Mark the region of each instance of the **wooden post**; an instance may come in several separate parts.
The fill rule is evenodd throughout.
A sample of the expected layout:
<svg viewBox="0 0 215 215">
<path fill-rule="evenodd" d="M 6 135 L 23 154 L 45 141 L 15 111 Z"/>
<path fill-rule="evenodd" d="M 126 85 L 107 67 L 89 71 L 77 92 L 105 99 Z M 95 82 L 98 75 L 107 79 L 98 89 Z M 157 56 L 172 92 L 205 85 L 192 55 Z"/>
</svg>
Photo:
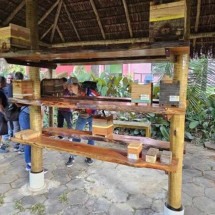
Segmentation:
<svg viewBox="0 0 215 215">
<path fill-rule="evenodd" d="M 169 173 L 168 202 L 168 206 L 173 209 L 178 210 L 182 209 L 182 201 L 181 197 L 182 191 L 182 165 L 183 161 L 184 141 L 185 118 L 185 117 L 184 113 L 183 115 L 174 115 L 171 120 L 170 133 L 170 144 L 171 142 L 170 148 L 174 156 L 179 159 L 178 168 L 176 172 L 177 173 Z M 174 80 L 179 80 L 180 82 L 180 107 L 186 108 L 186 103 L 187 81 L 188 71 L 189 57 L 189 53 L 175 53 L 176 61 L 174 67 Z"/>
<path fill-rule="evenodd" d="M 54 126 L 54 122 L 53 118 L 54 114 L 54 108 L 52 107 L 48 107 L 49 109 L 49 126 L 52 127 Z M 48 78 L 50 78 L 51 80 L 53 72 L 52 69 L 49 69 L 48 72 Z"/>
<path fill-rule="evenodd" d="M 30 35 L 31 43 L 31 49 L 33 50 L 37 50 L 39 46 L 38 45 L 38 31 L 37 26 L 38 18 L 37 14 L 38 8 L 37 9 L 38 0 L 25 0 L 26 2 L 26 27 L 30 29 L 31 33 Z M 43 168 L 42 149 L 34 146 L 32 146 L 31 151 L 31 172 L 34 173 L 39 173 L 43 171 Z M 41 107 L 31 106 L 30 109 L 30 124 L 31 128 L 37 131 L 41 132 L 42 126 L 42 124 Z M 39 100 L 40 96 L 40 82 L 39 69 L 34 67 L 30 67 L 29 72 L 30 79 L 34 81 L 34 98 Z"/>
</svg>

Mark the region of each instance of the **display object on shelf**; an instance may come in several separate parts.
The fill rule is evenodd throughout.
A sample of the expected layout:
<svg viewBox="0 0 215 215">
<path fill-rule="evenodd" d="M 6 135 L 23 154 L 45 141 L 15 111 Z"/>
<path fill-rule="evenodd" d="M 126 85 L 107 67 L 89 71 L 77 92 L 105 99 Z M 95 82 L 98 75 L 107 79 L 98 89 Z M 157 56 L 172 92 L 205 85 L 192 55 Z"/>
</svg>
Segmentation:
<svg viewBox="0 0 215 215">
<path fill-rule="evenodd" d="M 155 148 L 150 148 L 147 152 L 145 158 L 146 162 L 153 163 L 155 163 L 157 159 L 157 157 L 159 153 L 159 149 Z"/>
<path fill-rule="evenodd" d="M 31 98 L 33 95 L 33 81 L 31 80 L 14 80 L 13 83 L 13 97 L 16 98 L 22 99 L 27 98 Z"/>
<path fill-rule="evenodd" d="M 92 134 L 95 135 L 103 136 L 107 138 L 112 138 L 113 136 L 113 128 L 114 130 L 113 123 L 113 117 L 112 115 L 105 117 L 107 116 L 102 116 L 96 115 L 98 116 L 94 116 L 93 119 L 92 130 Z"/>
<path fill-rule="evenodd" d="M 143 103 L 150 104 L 151 106 L 152 102 L 152 95 L 153 85 L 152 83 L 146 84 L 132 83 L 131 88 L 131 101 L 135 103 Z"/>
<path fill-rule="evenodd" d="M 164 164 L 171 164 L 172 160 L 172 152 L 170 151 L 163 150 L 161 153 L 160 158 L 160 162 Z"/>
<path fill-rule="evenodd" d="M 159 101 L 159 105 L 163 107 L 179 107 L 180 103 L 180 98 L 179 94 L 180 90 L 180 82 L 178 81 L 161 81 L 160 84 L 160 92 Z"/>
<path fill-rule="evenodd" d="M 30 30 L 27 28 L 13 24 L 10 24 L 10 25 L 6 27 L 0 28 L 0 52 L 5 52 L 19 48 L 20 49 L 29 49 L 30 47 Z"/>
<path fill-rule="evenodd" d="M 132 159 L 137 160 L 139 159 L 142 151 L 143 146 L 142 143 L 137 142 L 133 142 L 129 144 L 127 148 L 127 153 L 128 159 Z"/>
<path fill-rule="evenodd" d="M 63 96 L 64 86 L 64 81 L 61 77 L 61 79 L 43 79 L 41 82 L 41 96 L 57 96 L 55 97 Z"/>
</svg>

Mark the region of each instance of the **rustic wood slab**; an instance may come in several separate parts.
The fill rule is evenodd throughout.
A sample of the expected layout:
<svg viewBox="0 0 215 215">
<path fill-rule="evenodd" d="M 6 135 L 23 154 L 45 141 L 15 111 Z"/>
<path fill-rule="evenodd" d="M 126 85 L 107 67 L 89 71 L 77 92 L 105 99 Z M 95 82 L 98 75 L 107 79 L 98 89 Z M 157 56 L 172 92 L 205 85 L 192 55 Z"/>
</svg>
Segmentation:
<svg viewBox="0 0 215 215">
<path fill-rule="evenodd" d="M 177 169 L 177 167 L 178 162 L 175 158 L 170 165 L 160 164 L 162 163 L 157 162 L 153 164 L 145 162 L 143 159 L 136 160 L 132 160 L 127 158 L 127 152 L 125 151 L 120 150 L 116 149 L 106 148 L 95 146 L 90 145 L 82 143 L 72 142 L 64 140 L 56 140 L 56 139 L 45 136 L 39 136 L 41 137 L 31 139 L 26 141 L 21 139 L 16 138 L 12 138 L 12 141 L 24 144 L 26 144 L 34 146 L 41 148 L 45 148 L 54 150 L 61 151 L 73 154 L 92 158 L 100 160 L 134 167 L 143 168 L 150 168 L 162 170 L 169 172 L 175 172 Z"/>
<path fill-rule="evenodd" d="M 92 136 L 92 132 L 86 131 L 80 131 L 72 129 L 62 128 L 50 127 L 48 128 L 44 128 L 43 130 L 43 134 L 52 135 L 68 136 L 73 138 L 77 138 L 87 140 L 91 139 L 97 141 L 102 141 L 110 143 L 114 143 L 128 146 L 127 145 L 132 142 L 136 142 L 138 141 L 142 143 L 144 148 L 145 149 L 149 149 L 147 148 L 154 147 L 163 150 L 169 150 L 170 146 L 170 143 L 166 141 L 156 140 L 151 138 L 145 137 L 134 136 L 122 135 L 113 134 L 113 138 L 111 139 L 99 136 Z"/>
<path fill-rule="evenodd" d="M 30 99 L 23 99 L 9 98 L 10 102 L 18 103 L 23 104 L 29 105 L 40 106 L 45 105 L 43 106 L 63 107 L 67 107 L 73 109 L 95 109 L 100 110 L 119 111 L 128 112 L 149 113 L 154 113 L 166 115 L 172 115 L 177 114 L 175 115 L 180 115 L 185 113 L 185 108 L 167 107 L 160 107 L 156 104 L 151 105 L 153 106 L 147 106 L 146 104 L 142 104 L 134 105 L 136 104 L 130 102 L 116 101 L 113 98 L 111 101 L 89 100 L 87 98 L 80 100 L 76 100 L 71 97 L 72 98 L 61 98 L 55 97 L 57 98 L 52 98 Z"/>
</svg>

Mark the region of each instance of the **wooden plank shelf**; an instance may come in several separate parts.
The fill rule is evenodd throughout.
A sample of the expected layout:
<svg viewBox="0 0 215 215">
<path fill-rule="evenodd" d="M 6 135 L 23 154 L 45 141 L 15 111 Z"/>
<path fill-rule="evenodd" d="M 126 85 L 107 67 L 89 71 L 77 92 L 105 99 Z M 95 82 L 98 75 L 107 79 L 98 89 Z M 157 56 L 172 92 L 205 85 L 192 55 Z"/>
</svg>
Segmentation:
<svg viewBox="0 0 215 215">
<path fill-rule="evenodd" d="M 113 138 L 109 139 L 101 136 L 92 136 L 92 132 L 88 131 L 81 131 L 72 129 L 62 128 L 51 127 L 47 128 L 44 128 L 42 131 L 43 134 L 48 136 L 53 135 L 60 136 L 64 136 L 86 140 L 90 140 L 101 141 L 109 143 L 113 143 L 117 144 L 126 145 L 126 146 L 133 141 L 137 142 L 141 142 L 143 145 L 144 149 L 147 149 L 151 147 L 157 148 L 161 150 L 169 150 L 170 148 L 170 143 L 166 141 L 156 140 L 151 138 L 145 137 L 135 136 L 121 135 L 113 134 Z"/>
<path fill-rule="evenodd" d="M 42 106 L 65 107 L 73 109 L 93 109 L 100 110 L 119 111 L 128 112 L 149 113 L 154 113 L 166 115 L 181 115 L 185 114 L 185 108 L 171 107 L 160 107 L 156 104 L 151 105 L 153 106 L 148 106 L 145 104 L 141 104 L 135 105 L 137 104 L 126 101 L 122 101 L 116 100 L 119 98 L 108 100 L 108 99 L 104 101 L 105 100 L 94 100 L 88 99 L 88 97 L 78 99 L 78 98 L 74 99 L 74 97 L 68 98 L 59 98 L 55 97 L 57 98 L 52 98 L 30 99 L 24 99 L 10 98 L 9 101 L 15 103 L 38 106 Z"/>
<path fill-rule="evenodd" d="M 33 138 L 28 140 L 24 140 L 16 138 L 12 138 L 12 141 L 24 144 L 26 144 L 41 148 L 45 148 L 60 151 L 69 153 L 82 156 L 89 157 L 99 160 L 106 161 L 139 168 L 151 168 L 156 169 L 163 170 L 167 172 L 175 172 L 177 169 L 178 164 L 178 160 L 177 159 L 173 159 L 171 164 L 170 165 L 162 164 L 158 162 L 154 163 L 147 163 L 142 157 L 138 160 L 132 160 L 127 158 L 127 152 L 122 150 L 95 146 L 89 145 L 84 143 L 80 143 L 63 140 L 57 140 L 53 138 L 42 135 L 41 136 L 37 138 Z"/>
</svg>

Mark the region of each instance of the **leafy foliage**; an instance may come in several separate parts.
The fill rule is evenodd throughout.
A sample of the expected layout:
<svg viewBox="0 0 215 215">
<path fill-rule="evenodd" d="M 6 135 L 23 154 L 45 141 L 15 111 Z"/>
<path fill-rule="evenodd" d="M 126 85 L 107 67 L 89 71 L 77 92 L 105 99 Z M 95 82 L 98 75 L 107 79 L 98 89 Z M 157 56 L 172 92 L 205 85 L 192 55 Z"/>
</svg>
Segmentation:
<svg viewBox="0 0 215 215">
<path fill-rule="evenodd" d="M 195 143 L 202 143 L 206 140 L 215 140 L 215 95 L 211 94 L 215 88 L 214 89 L 215 83 L 215 73 L 214 64 L 212 60 L 203 57 L 199 59 L 191 60 L 190 65 L 190 70 L 188 80 L 188 89 L 187 93 L 188 105 L 186 116 L 186 128 L 185 137 L 190 140 L 191 140 Z"/>
</svg>

